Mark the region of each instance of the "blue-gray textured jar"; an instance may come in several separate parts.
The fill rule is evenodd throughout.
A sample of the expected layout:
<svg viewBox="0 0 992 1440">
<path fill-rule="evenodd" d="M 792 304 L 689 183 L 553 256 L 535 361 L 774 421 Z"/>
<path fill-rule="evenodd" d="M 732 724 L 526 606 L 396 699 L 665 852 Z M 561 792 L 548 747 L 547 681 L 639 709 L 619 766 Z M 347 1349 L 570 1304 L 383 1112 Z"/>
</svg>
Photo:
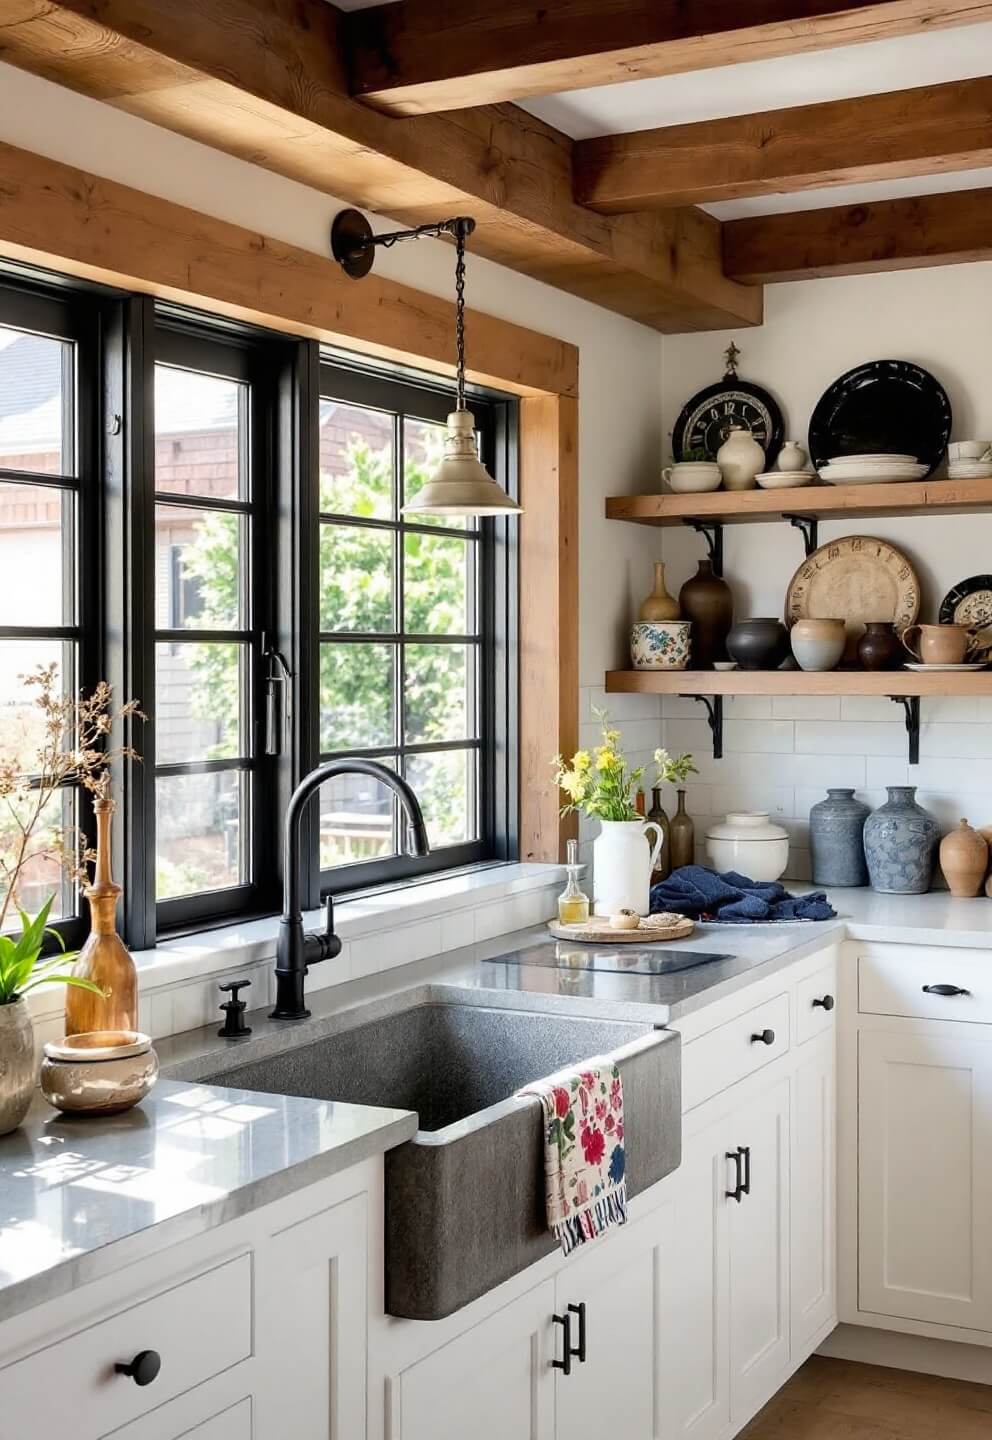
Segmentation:
<svg viewBox="0 0 992 1440">
<path fill-rule="evenodd" d="M 864 826 L 864 845 L 871 886 L 880 893 L 903 894 L 922 894 L 930 889 L 940 837 L 940 827 L 932 815 L 914 801 L 916 786 L 889 786 L 887 802 L 869 816 Z"/>
<path fill-rule="evenodd" d="M 869 806 L 854 798 L 854 788 L 827 788 L 827 798 L 810 808 L 810 846 L 813 883 L 833 887 L 862 887 L 868 885 L 869 878 L 864 849 L 863 834 L 865 823 L 871 812 Z"/>
</svg>

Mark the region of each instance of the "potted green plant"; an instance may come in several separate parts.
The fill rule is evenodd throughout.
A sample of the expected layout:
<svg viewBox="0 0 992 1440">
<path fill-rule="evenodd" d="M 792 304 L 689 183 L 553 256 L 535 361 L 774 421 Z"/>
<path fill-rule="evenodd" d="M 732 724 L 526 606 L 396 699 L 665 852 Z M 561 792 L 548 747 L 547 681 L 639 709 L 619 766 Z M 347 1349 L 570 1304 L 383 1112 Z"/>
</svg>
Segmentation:
<svg viewBox="0 0 992 1440">
<path fill-rule="evenodd" d="M 51 824 L 51 810 L 66 786 L 77 785 L 96 799 L 109 796 L 111 766 L 121 757 L 134 755 L 130 747 L 107 744 L 116 720 L 141 713 L 134 701 L 113 712 L 110 686 L 101 681 L 89 697 L 64 695 L 60 692 L 57 667 L 52 664 L 20 679 L 32 702 L 21 717 L 20 733 L 9 740 L 0 756 L 0 1135 L 8 1133 L 22 1122 L 32 1099 L 36 1075 L 33 1027 L 25 997 L 41 985 L 61 983 L 104 994 L 100 987 L 71 973 L 72 956 L 66 952 L 60 935 L 48 923 L 54 896 L 50 895 L 33 917 L 20 905 L 20 896 L 28 881 L 56 862 L 76 883 L 86 880 L 95 854 L 79 830 Z M 52 958 L 41 958 L 50 938 L 59 949 Z"/>
</svg>

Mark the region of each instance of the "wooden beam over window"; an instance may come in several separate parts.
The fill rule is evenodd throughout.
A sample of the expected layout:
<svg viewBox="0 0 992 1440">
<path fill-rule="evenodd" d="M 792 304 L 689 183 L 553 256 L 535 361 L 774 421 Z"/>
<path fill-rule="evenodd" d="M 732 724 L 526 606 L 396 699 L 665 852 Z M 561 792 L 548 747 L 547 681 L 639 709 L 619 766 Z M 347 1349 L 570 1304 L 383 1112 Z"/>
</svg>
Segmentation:
<svg viewBox="0 0 992 1440">
<path fill-rule="evenodd" d="M 683 206 L 843 184 L 863 183 L 992 165 L 992 77 L 975 79 L 581 141 L 575 151 L 575 198 L 602 213 Z"/>
<path fill-rule="evenodd" d="M 992 187 L 834 208 L 748 218 L 724 226 L 725 264 L 728 272 L 743 282 L 760 284 L 835 275 L 868 273 L 992 259 Z"/>
<path fill-rule="evenodd" d="M 511 105 L 398 121 L 349 97 L 340 12 L 324 0 L 13 0 L 0 14 L 0 49 L 3 59 L 126 111 L 355 204 L 410 224 L 461 212 L 477 219 L 472 251 L 666 332 L 761 322 L 761 292 L 724 279 L 719 224 L 694 210 L 671 215 L 604 218 L 573 203 L 571 140 Z"/>
<path fill-rule="evenodd" d="M 410 115 L 482 105 L 540 94 L 708 68 L 859 43 L 992 18 L 992 5 L 983 0 L 877 0 L 871 4 L 840 0 L 606 0 L 401 0 L 352 13 L 348 21 L 353 92 L 387 113 Z"/>
</svg>

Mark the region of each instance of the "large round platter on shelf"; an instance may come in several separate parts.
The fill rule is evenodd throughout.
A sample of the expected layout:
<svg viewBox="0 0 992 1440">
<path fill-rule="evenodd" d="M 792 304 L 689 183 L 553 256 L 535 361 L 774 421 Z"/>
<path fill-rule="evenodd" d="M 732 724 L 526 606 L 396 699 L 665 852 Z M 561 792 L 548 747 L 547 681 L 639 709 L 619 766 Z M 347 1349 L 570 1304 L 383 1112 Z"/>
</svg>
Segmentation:
<svg viewBox="0 0 992 1440">
<path fill-rule="evenodd" d="M 973 627 L 984 627 L 992 624 L 992 575 L 979 575 L 963 580 L 949 590 L 941 604 L 938 617 L 941 624 L 951 623 Z"/>
<path fill-rule="evenodd" d="M 898 633 L 916 622 L 920 606 L 920 584 L 913 566 L 904 553 L 884 540 L 865 536 L 847 536 L 819 547 L 795 572 L 787 590 L 785 616 L 789 626 L 804 618 L 842 618 L 847 624 L 848 642 L 845 659 L 850 661 L 864 625 L 867 621 L 890 621 Z"/>
<path fill-rule="evenodd" d="M 733 425 L 746 427 L 765 452 L 765 470 L 772 469 L 780 451 L 784 434 L 784 420 L 778 404 L 766 390 L 728 373 L 723 379 L 699 391 L 685 405 L 673 429 L 673 454 L 677 462 L 684 460 L 689 452 L 705 451 L 707 458 L 713 461 Z"/>
<path fill-rule="evenodd" d="M 813 466 L 819 469 L 833 458 L 851 455 L 909 453 L 931 472 L 944 456 L 951 431 L 952 416 L 949 398 L 935 377 L 918 365 L 898 360 L 878 360 L 855 367 L 833 383 L 817 403 L 810 421 L 808 449 Z"/>
</svg>

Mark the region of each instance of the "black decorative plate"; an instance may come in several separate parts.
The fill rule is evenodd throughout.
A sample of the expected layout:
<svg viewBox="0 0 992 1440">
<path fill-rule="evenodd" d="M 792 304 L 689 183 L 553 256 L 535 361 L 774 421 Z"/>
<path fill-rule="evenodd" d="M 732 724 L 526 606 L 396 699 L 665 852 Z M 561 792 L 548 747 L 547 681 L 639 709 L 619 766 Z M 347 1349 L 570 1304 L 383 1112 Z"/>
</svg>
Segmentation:
<svg viewBox="0 0 992 1440">
<path fill-rule="evenodd" d="M 809 427 L 809 452 L 814 468 L 821 468 L 831 457 L 893 453 L 912 453 L 932 471 L 944 456 L 951 431 L 952 415 L 949 399 L 941 384 L 928 372 L 915 364 L 893 360 L 879 360 L 858 366 L 836 380 L 817 403 Z"/>
<path fill-rule="evenodd" d="M 961 581 L 946 594 L 940 606 L 939 619 L 940 624 L 958 624 L 979 628 L 992 625 L 992 575 L 977 575 Z"/>
</svg>

